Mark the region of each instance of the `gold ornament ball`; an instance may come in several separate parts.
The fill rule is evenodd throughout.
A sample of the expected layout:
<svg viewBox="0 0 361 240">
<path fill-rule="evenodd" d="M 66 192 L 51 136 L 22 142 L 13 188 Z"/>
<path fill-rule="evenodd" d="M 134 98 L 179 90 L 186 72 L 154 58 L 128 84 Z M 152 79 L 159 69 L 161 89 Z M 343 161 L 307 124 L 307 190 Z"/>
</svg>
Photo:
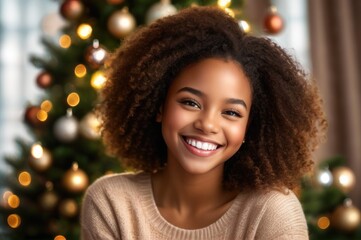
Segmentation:
<svg viewBox="0 0 361 240">
<path fill-rule="evenodd" d="M 152 5 L 149 9 L 146 14 L 146 23 L 149 24 L 159 19 L 167 16 L 172 15 L 177 13 L 177 11 L 176 7 L 171 4 L 170 1 L 171 0 L 162 0 Z"/>
<path fill-rule="evenodd" d="M 79 128 L 80 130 L 81 135 L 89 139 L 95 140 L 100 138 L 100 122 L 94 113 L 88 113 L 80 122 Z"/>
<path fill-rule="evenodd" d="M 74 199 L 64 199 L 66 200 L 62 200 L 59 206 L 59 211 L 62 216 L 69 218 L 75 217 L 77 215 L 78 211 L 78 205 Z"/>
<path fill-rule="evenodd" d="M 63 17 L 68 20 L 73 20 L 77 19 L 82 15 L 84 11 L 84 7 L 81 1 L 77 0 L 65 0 L 63 4 L 62 4 L 60 8 L 60 12 Z"/>
<path fill-rule="evenodd" d="M 332 170 L 333 180 L 333 182 L 334 186 L 335 186 L 341 190 L 346 193 L 350 192 L 354 187 L 356 181 L 355 176 L 351 169 L 347 167 L 341 166 L 339 167 L 337 167 Z"/>
<path fill-rule="evenodd" d="M 127 8 L 122 9 L 115 12 L 109 17 L 107 25 L 108 29 L 113 36 L 117 38 L 122 38 L 128 35 L 135 29 L 136 25 L 136 21 L 134 17 L 129 13 Z"/>
<path fill-rule="evenodd" d="M 48 170 L 52 163 L 52 158 L 51 154 L 47 149 L 43 148 L 43 152 L 42 156 L 38 158 L 31 155 L 29 159 L 29 163 L 30 167 L 36 171 L 41 172 Z"/>
<path fill-rule="evenodd" d="M 349 232 L 354 230 L 357 229 L 360 224 L 361 220 L 360 212 L 356 207 L 352 206 L 347 206 L 343 205 L 336 208 L 331 217 L 331 222 L 332 226 L 342 231 L 344 231 Z"/>
<path fill-rule="evenodd" d="M 63 186 L 70 192 L 74 193 L 78 193 L 84 191 L 87 187 L 89 183 L 89 180 L 87 175 L 83 170 L 79 169 L 77 165 L 75 163 L 72 168 L 65 172 L 65 173 L 62 179 Z"/>
<path fill-rule="evenodd" d="M 45 210 L 52 210 L 57 205 L 58 201 L 58 197 L 55 193 L 54 191 L 46 191 L 40 198 L 39 202 L 40 202 L 41 207 Z"/>
</svg>

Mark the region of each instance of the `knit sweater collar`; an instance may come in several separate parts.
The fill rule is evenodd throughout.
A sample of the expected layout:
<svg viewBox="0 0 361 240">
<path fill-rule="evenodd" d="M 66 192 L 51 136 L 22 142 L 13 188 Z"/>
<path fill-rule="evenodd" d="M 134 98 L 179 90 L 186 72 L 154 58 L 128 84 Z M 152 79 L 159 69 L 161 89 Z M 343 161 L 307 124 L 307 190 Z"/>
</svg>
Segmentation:
<svg viewBox="0 0 361 240">
<path fill-rule="evenodd" d="M 237 196 L 233 201 L 230 207 L 218 220 L 211 224 L 203 228 L 197 229 L 184 229 L 176 226 L 168 222 L 160 213 L 156 205 L 152 189 L 150 174 L 142 174 L 140 181 L 141 181 L 140 188 L 140 196 L 139 196 L 143 210 L 149 222 L 154 228 L 159 230 L 161 234 L 177 239 L 178 238 L 187 238 L 191 237 L 208 238 L 206 237 L 213 238 L 218 235 L 223 235 L 227 228 L 232 225 L 231 223 L 232 221 L 240 211 L 242 194 L 237 195 Z"/>
</svg>

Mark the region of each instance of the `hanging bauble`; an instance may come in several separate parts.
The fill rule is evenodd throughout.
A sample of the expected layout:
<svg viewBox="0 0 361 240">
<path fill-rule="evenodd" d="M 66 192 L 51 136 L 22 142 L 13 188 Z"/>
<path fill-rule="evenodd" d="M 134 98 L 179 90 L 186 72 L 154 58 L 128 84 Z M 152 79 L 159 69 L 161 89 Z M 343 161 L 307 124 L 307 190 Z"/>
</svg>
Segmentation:
<svg viewBox="0 0 361 240">
<path fill-rule="evenodd" d="M 360 226 L 361 220 L 361 215 L 359 209 L 355 207 L 352 205 L 352 201 L 350 199 L 346 199 L 344 204 L 340 206 L 337 207 L 332 214 L 331 218 L 331 222 L 332 226 L 342 231 L 350 232 L 356 229 Z"/>
<path fill-rule="evenodd" d="M 52 182 L 48 181 L 47 183 L 46 181 L 46 191 L 40 196 L 39 201 L 41 207 L 45 210 L 52 210 L 56 206 L 58 202 L 58 198 L 57 194 L 53 191 L 53 186 Z"/>
<path fill-rule="evenodd" d="M 49 211 L 54 209 L 58 202 L 58 196 L 55 192 L 51 190 L 52 191 L 47 191 L 43 193 L 40 197 L 39 202 L 40 206 L 45 210 Z"/>
<path fill-rule="evenodd" d="M 123 3 L 125 1 L 123 0 L 107 0 L 107 3 L 114 5 Z"/>
<path fill-rule="evenodd" d="M 98 40 L 96 38 L 93 42 L 93 45 L 87 48 L 85 56 L 86 61 L 87 61 L 92 68 L 96 69 L 102 66 L 105 62 L 108 56 L 109 55 L 107 50 L 102 46 L 100 45 Z"/>
<path fill-rule="evenodd" d="M 66 199 L 62 200 L 59 206 L 59 211 L 62 216 L 69 218 L 75 217 L 77 215 L 78 211 L 78 206 L 77 202 L 73 199 Z"/>
<path fill-rule="evenodd" d="M 78 122 L 76 118 L 72 116 L 72 114 L 71 110 L 67 110 L 67 115 L 60 118 L 55 122 L 54 129 L 54 133 L 57 139 L 63 142 L 70 142 L 76 139 L 78 134 L 79 123 Z"/>
<path fill-rule="evenodd" d="M 65 19 L 69 20 L 73 20 L 77 19 L 82 15 L 84 11 L 84 7 L 81 1 L 77 0 L 65 0 L 61 5 L 60 9 L 60 13 Z"/>
<path fill-rule="evenodd" d="M 277 12 L 275 9 L 276 8 L 271 8 L 271 10 L 266 16 L 264 20 L 264 29 L 266 33 L 271 34 L 276 34 L 280 32 L 283 28 L 284 27 L 284 23 L 282 18 Z"/>
<path fill-rule="evenodd" d="M 84 191 L 87 187 L 89 183 L 88 177 L 84 171 L 78 168 L 78 163 L 73 163 L 72 168 L 65 172 L 65 173 L 62 179 L 63 186 L 70 192 L 77 193 Z"/>
<path fill-rule="evenodd" d="M 320 186 L 331 186 L 333 182 L 333 176 L 331 172 L 328 168 L 323 168 L 318 170 L 315 175 L 317 184 Z"/>
<path fill-rule="evenodd" d="M 80 123 L 79 127 L 81 135 L 89 139 L 99 139 L 100 137 L 100 122 L 94 113 L 90 112 L 92 113 L 88 113 L 80 122 Z"/>
<path fill-rule="evenodd" d="M 36 171 L 41 172 L 48 170 L 52 163 L 52 157 L 50 152 L 46 149 L 37 144 L 34 144 L 31 149 L 31 153 L 29 157 L 29 163 L 30 167 Z"/>
<path fill-rule="evenodd" d="M 339 166 L 341 167 L 337 167 L 332 170 L 333 178 L 334 182 L 333 180 L 334 185 L 345 193 L 346 193 L 350 192 L 353 188 L 355 184 L 355 176 L 351 169 L 347 167 L 343 166 Z"/>
<path fill-rule="evenodd" d="M 53 80 L 52 76 L 49 73 L 45 71 L 41 72 L 36 78 L 36 81 L 37 85 L 41 88 L 46 88 L 50 86 L 52 84 Z"/>
<path fill-rule="evenodd" d="M 126 8 L 126 7 L 122 9 L 114 12 L 109 18 L 107 24 L 108 29 L 112 35 L 116 37 L 117 38 L 122 38 L 126 36 L 132 32 L 135 29 L 136 25 L 136 21 L 133 15 L 129 13 L 128 8 Z"/>
<path fill-rule="evenodd" d="M 170 0 L 161 0 L 161 1 L 152 5 L 149 9 L 146 14 L 146 23 L 149 24 L 150 24 L 158 19 L 171 15 L 172 15 L 177 13 L 177 8 L 172 5 Z"/>
<path fill-rule="evenodd" d="M 24 121 L 28 124 L 34 127 L 41 125 L 42 122 L 39 120 L 37 116 L 41 108 L 37 106 L 28 106 L 25 111 L 24 116 Z"/>
</svg>

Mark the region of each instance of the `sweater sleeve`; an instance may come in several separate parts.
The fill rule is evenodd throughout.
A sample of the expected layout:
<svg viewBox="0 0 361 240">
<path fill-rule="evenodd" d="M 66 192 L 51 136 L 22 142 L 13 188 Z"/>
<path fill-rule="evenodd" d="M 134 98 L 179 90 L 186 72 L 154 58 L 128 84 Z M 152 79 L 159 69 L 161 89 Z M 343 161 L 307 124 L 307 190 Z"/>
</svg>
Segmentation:
<svg viewBox="0 0 361 240">
<path fill-rule="evenodd" d="M 264 213 L 259 223 L 259 227 L 257 232 L 256 239 L 283 240 L 305 240 L 309 239 L 308 234 L 307 225 L 303 211 L 301 205 L 299 201 L 293 192 L 289 191 L 289 193 L 285 194 L 278 192 L 273 192 L 266 204 L 264 209 Z"/>
<path fill-rule="evenodd" d="M 102 191 L 100 186 L 95 185 L 90 187 L 85 194 L 83 200 L 81 214 L 81 240 L 116 240 L 120 239 L 120 235 L 117 233 L 115 224 L 113 220 L 114 211 L 112 211 L 111 205 L 108 204 L 106 196 Z"/>
</svg>

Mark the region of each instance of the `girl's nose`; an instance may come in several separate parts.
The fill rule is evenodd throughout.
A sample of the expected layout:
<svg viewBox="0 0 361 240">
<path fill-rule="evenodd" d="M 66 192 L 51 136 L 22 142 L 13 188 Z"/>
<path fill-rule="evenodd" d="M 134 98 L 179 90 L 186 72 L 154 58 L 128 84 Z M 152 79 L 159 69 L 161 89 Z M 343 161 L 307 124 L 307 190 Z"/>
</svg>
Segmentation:
<svg viewBox="0 0 361 240">
<path fill-rule="evenodd" d="M 205 112 L 201 113 L 194 123 L 194 127 L 205 134 L 214 134 L 219 132 L 220 128 L 219 121 L 220 121 L 219 118 L 217 118 L 216 114 L 208 113 Z"/>
</svg>

